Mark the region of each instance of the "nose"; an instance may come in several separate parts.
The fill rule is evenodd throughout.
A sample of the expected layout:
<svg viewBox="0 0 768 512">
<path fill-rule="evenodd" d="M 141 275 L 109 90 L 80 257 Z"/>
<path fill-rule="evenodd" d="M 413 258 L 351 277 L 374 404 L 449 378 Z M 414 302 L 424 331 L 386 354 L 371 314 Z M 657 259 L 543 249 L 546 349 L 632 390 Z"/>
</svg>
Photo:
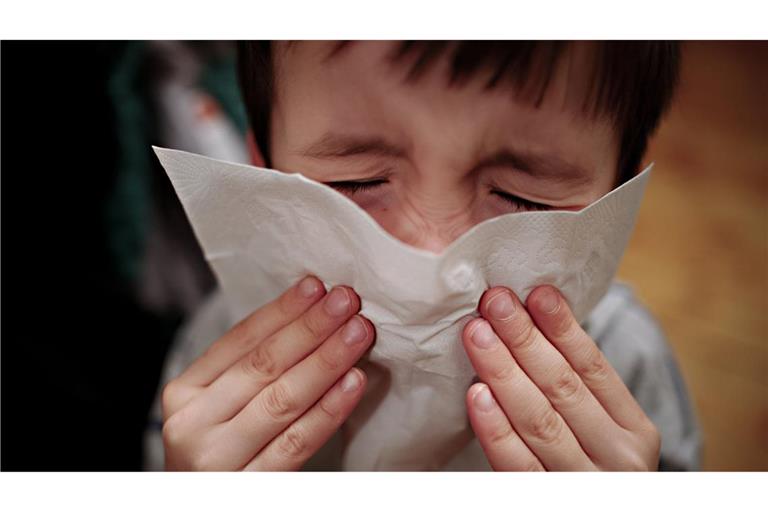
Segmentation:
<svg viewBox="0 0 768 512">
<path fill-rule="evenodd" d="M 463 213 L 457 218 L 437 220 L 420 217 L 415 218 L 401 210 L 393 212 L 386 218 L 376 218 L 380 225 L 394 237 L 402 242 L 415 248 L 438 254 L 442 253 L 451 244 L 474 225 L 468 213 Z"/>
<path fill-rule="evenodd" d="M 461 180 L 443 171 L 441 167 L 435 166 L 430 171 L 424 170 L 400 186 L 394 187 L 386 208 L 368 210 L 377 222 L 394 237 L 415 248 L 434 253 L 441 253 L 479 220 L 476 202 L 476 186 L 474 180 Z"/>
<path fill-rule="evenodd" d="M 457 237 L 450 238 L 439 236 L 426 236 L 424 237 L 420 237 L 414 240 L 401 240 L 405 243 L 419 249 L 439 254 L 443 252 Z"/>
</svg>

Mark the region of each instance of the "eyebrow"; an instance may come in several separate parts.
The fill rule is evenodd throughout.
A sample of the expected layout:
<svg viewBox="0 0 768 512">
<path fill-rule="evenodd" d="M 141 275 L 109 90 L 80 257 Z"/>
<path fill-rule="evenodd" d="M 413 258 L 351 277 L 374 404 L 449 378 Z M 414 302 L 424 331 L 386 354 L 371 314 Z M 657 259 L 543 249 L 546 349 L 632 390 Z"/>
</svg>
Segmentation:
<svg viewBox="0 0 768 512">
<path fill-rule="evenodd" d="M 379 137 L 364 137 L 327 133 L 318 140 L 297 152 L 303 156 L 315 158 L 334 158 L 363 155 L 370 156 L 378 156 L 402 158 L 408 155 L 406 150 Z"/>
<path fill-rule="evenodd" d="M 472 168 L 475 172 L 483 168 L 494 167 L 507 167 L 531 176 L 556 182 L 567 182 L 577 184 L 584 184 L 593 180 L 592 175 L 582 168 L 555 155 L 521 151 L 510 148 L 503 148 L 484 158 Z M 303 156 L 321 159 L 329 159 L 356 156 L 376 156 L 398 158 L 406 158 L 407 150 L 377 136 L 361 136 L 327 133 L 319 139 L 296 153 Z"/>
<path fill-rule="evenodd" d="M 512 149 L 502 149 L 483 159 L 472 169 L 476 170 L 487 167 L 507 167 L 515 169 L 531 176 L 557 182 L 568 182 L 576 184 L 583 184 L 593 181 L 593 176 L 584 169 L 555 155 L 530 152 L 516 151 Z"/>
</svg>

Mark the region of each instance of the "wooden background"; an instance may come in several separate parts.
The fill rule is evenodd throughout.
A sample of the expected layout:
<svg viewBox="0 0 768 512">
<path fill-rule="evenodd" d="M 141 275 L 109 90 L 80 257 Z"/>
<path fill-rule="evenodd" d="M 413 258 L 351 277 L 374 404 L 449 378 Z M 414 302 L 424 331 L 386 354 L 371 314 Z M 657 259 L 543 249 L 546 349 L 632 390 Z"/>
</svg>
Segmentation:
<svg viewBox="0 0 768 512">
<path fill-rule="evenodd" d="M 704 432 L 703 470 L 768 470 L 768 42 L 691 42 L 683 44 L 683 68 L 676 101 L 650 146 L 646 162 L 656 162 L 634 234 L 619 272 L 619 278 L 629 282 L 662 324 L 679 361 Z"/>
</svg>

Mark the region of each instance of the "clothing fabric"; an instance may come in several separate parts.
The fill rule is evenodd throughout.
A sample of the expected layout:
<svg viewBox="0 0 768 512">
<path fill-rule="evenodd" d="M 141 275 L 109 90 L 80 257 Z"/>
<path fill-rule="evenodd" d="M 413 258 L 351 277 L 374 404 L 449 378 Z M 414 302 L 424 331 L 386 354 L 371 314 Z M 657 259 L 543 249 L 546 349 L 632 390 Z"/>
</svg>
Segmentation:
<svg viewBox="0 0 768 512">
<path fill-rule="evenodd" d="M 589 315 L 583 326 L 601 349 L 645 412 L 659 430 L 662 438 L 659 470 L 695 470 L 699 468 L 702 439 L 695 415 L 673 353 L 660 327 L 651 314 L 638 300 L 629 285 L 614 282 L 609 290 Z M 231 327 L 225 301 L 221 291 L 216 289 L 179 332 L 168 356 L 145 436 L 145 470 L 160 470 L 164 468 L 160 398 L 161 390 L 166 383 L 180 374 L 216 340 Z M 442 468 L 447 471 L 474 471 L 491 470 L 476 438 L 474 438 Z M 339 470 L 343 446 L 340 436 L 336 435 L 305 465 L 304 470 Z"/>
</svg>

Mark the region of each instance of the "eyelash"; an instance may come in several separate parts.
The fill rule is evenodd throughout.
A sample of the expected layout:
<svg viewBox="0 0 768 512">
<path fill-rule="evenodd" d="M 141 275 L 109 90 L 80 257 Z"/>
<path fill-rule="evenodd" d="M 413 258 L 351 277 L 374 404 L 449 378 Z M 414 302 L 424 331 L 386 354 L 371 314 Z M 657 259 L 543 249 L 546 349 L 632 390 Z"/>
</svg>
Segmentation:
<svg viewBox="0 0 768 512">
<path fill-rule="evenodd" d="M 346 181 L 328 182 L 326 184 L 339 191 L 350 194 L 374 189 L 384 184 L 388 183 L 388 180 L 378 179 L 379 180 L 361 181 Z M 500 190 L 492 189 L 491 193 L 505 201 L 522 210 L 535 211 L 541 211 L 552 210 L 552 206 L 527 200 Z"/>
<path fill-rule="evenodd" d="M 326 184 L 339 191 L 352 194 L 354 193 L 373 189 L 388 182 L 387 180 L 381 179 L 365 181 L 346 181 L 328 182 Z"/>
<path fill-rule="evenodd" d="M 491 193 L 518 208 L 529 211 L 544 211 L 553 209 L 552 206 L 527 200 L 500 190 L 492 189 Z"/>
</svg>

